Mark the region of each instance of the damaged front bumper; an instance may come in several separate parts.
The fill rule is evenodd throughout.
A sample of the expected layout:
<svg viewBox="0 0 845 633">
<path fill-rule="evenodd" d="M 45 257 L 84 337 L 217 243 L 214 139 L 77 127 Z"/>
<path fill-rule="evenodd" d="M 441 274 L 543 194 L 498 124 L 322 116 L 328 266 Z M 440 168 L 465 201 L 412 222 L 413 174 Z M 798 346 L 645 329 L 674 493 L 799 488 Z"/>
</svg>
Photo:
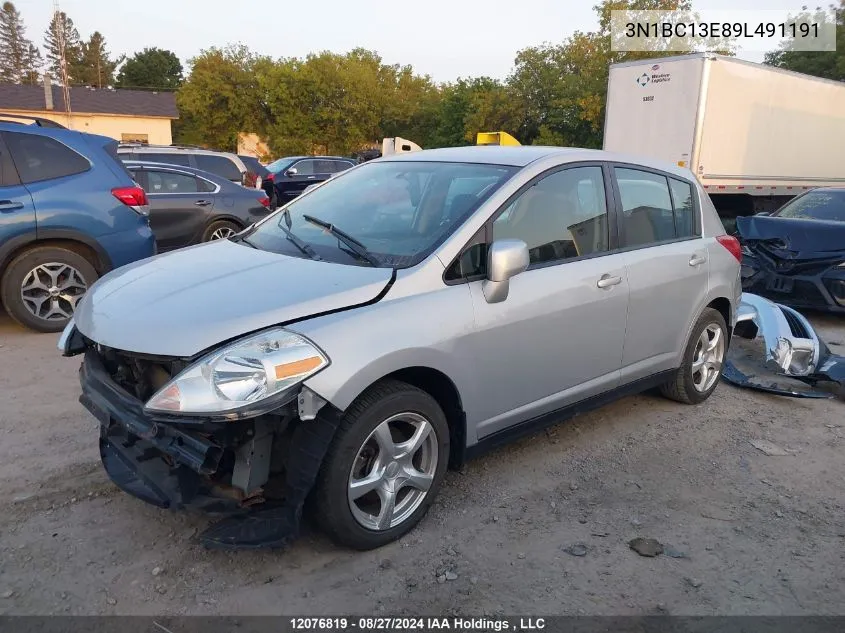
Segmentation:
<svg viewBox="0 0 845 633">
<path fill-rule="evenodd" d="M 181 427 L 152 419 L 143 412 L 143 404 L 113 381 L 97 354 L 89 349 L 80 368 L 81 402 L 98 420 L 100 427 L 99 445 L 102 463 L 113 482 L 126 492 L 146 502 L 163 508 L 176 509 L 192 508 L 214 513 L 230 513 L 238 511 L 249 505 L 250 493 L 260 493 L 260 485 L 253 490 L 238 488 L 235 467 L 240 447 L 235 444 L 239 436 L 254 438 L 257 424 L 242 423 L 252 428 L 226 429 L 226 423 L 208 424 L 199 419 Z M 251 471 L 244 481 L 248 484 L 263 483 L 269 473 L 269 454 L 251 455 Z M 252 448 L 262 442 L 249 439 Z"/>
<path fill-rule="evenodd" d="M 783 395 L 801 397 L 830 398 L 837 394 L 826 389 L 831 386 L 845 389 L 845 357 L 833 354 L 806 318 L 796 310 L 751 293 L 743 293 L 737 313 L 737 321 L 734 333 L 736 342 L 746 339 L 763 346 L 762 358 L 745 344 L 732 345 L 723 370 L 724 379 L 735 385 Z"/>
</svg>

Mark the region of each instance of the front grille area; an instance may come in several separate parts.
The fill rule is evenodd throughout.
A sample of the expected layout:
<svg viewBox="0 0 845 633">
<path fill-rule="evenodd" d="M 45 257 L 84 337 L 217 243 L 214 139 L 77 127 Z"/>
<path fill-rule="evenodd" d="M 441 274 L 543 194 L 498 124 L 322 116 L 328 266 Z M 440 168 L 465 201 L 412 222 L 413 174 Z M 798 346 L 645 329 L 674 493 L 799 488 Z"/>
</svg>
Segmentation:
<svg viewBox="0 0 845 633">
<path fill-rule="evenodd" d="M 789 325 L 792 335 L 798 338 L 810 338 L 809 333 L 801 322 L 793 313 L 788 310 L 781 310 Z"/>
<path fill-rule="evenodd" d="M 117 350 L 99 345 L 94 346 L 109 376 L 121 387 L 130 394 L 142 401 L 146 401 L 172 377 L 184 368 L 185 363 L 177 359 L 165 357 L 150 357 Z"/>
<path fill-rule="evenodd" d="M 828 305 L 828 302 L 815 284 L 811 282 L 800 280 L 796 280 L 793 288 L 792 297 L 803 305 L 816 306 L 823 307 Z"/>
</svg>

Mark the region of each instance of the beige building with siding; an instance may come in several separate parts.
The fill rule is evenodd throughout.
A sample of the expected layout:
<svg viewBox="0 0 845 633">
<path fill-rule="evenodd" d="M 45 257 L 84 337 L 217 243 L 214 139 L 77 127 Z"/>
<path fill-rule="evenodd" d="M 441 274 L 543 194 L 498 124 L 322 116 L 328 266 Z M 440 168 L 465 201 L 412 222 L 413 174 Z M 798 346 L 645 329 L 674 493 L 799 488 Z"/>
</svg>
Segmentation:
<svg viewBox="0 0 845 633">
<path fill-rule="evenodd" d="M 170 145 L 172 141 L 171 122 L 179 117 L 174 93 L 102 88 L 74 87 L 70 89 L 70 108 L 65 107 L 63 91 L 59 86 L 0 84 L 0 120 L 3 114 L 41 117 L 59 123 L 67 128 L 111 137 L 121 142 L 143 142 L 151 144 Z"/>
</svg>

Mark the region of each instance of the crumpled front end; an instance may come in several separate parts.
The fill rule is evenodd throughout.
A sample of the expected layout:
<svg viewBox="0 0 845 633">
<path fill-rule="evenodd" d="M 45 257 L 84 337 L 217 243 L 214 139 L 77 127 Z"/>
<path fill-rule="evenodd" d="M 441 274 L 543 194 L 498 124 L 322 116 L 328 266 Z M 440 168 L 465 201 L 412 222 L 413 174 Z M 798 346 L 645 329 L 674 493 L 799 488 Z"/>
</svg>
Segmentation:
<svg viewBox="0 0 845 633">
<path fill-rule="evenodd" d="M 830 398 L 845 389 L 845 358 L 832 353 L 808 320 L 796 310 L 751 293 L 743 293 L 737 313 L 737 321 L 734 333 L 735 337 L 723 370 L 723 377 L 729 382 L 736 385 L 789 396 L 802 397 Z"/>
<path fill-rule="evenodd" d="M 743 290 L 793 307 L 845 313 L 845 223 L 785 219 L 753 216 L 737 218 L 737 229 L 743 252 L 741 274 Z"/>
<path fill-rule="evenodd" d="M 79 373 L 82 390 L 80 401 L 99 422 L 99 445 L 102 462 L 111 480 L 124 491 L 148 503 L 171 510 L 190 509 L 226 517 L 199 536 L 207 547 L 229 549 L 283 548 L 297 536 L 302 510 L 339 420 L 336 410 L 304 386 L 292 391 L 291 397 L 279 402 L 272 411 L 249 416 L 174 416 L 147 412 L 143 404 L 158 389 L 183 370 L 190 360 L 135 354 L 98 345 L 73 331 L 64 335 L 59 345 L 70 354 L 84 353 Z"/>
</svg>

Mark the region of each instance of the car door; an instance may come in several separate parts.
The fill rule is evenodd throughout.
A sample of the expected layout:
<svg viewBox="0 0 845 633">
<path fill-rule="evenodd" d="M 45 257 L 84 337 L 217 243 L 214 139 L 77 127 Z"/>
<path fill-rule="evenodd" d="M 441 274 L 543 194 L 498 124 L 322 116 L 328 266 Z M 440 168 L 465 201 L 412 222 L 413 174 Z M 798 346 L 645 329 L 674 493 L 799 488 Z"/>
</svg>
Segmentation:
<svg viewBox="0 0 845 633">
<path fill-rule="evenodd" d="M 35 209 L 31 195 L 25 186 L 21 182 L 12 160 L 8 149 L 0 134 L 0 253 L 5 253 L 4 247 L 15 237 L 30 234 L 34 235 L 36 228 L 36 218 Z"/>
<path fill-rule="evenodd" d="M 279 205 L 284 204 L 300 195 L 308 185 L 318 182 L 317 160 L 312 159 L 303 159 L 296 162 L 283 172 L 276 177 L 277 190 L 279 194 Z"/>
<path fill-rule="evenodd" d="M 530 267 L 511 280 L 508 297 L 500 303 L 487 303 L 480 279 L 469 283 L 477 328 L 471 345 L 477 367 L 475 388 L 485 395 L 476 430 L 478 439 L 612 388 L 618 384 L 623 350 L 628 294 L 623 255 L 616 251 L 615 223 L 607 185 L 608 171 L 599 163 L 570 166 L 543 174 L 507 204 L 489 226 L 486 240 L 519 239 L 529 245 Z"/>
<path fill-rule="evenodd" d="M 704 306 L 708 289 L 709 277 L 708 250 L 701 236 L 700 214 L 693 184 L 682 179 L 637 166 L 615 165 L 613 169 L 613 182 L 620 209 L 619 220 L 621 245 L 625 251 L 625 263 L 630 289 L 627 328 L 623 357 L 622 380 L 628 382 L 674 368 L 694 319 Z"/>
<path fill-rule="evenodd" d="M 161 251 L 171 250 L 192 244 L 197 242 L 203 230 L 213 216 L 215 199 L 210 183 L 189 173 L 176 170 L 156 169 L 144 169 L 140 172 L 143 179 L 141 183 L 146 190 L 150 206 L 150 225 Z"/>
</svg>

